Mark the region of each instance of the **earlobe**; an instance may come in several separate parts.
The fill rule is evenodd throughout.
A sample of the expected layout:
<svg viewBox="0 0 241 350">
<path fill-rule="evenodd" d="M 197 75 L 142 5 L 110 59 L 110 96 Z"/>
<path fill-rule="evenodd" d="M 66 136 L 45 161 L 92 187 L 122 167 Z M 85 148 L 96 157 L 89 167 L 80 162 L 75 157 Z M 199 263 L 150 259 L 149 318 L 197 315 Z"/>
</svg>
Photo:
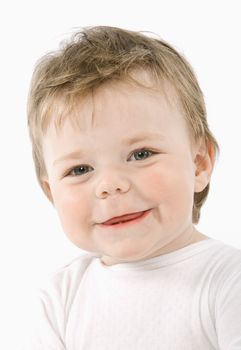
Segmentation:
<svg viewBox="0 0 241 350">
<path fill-rule="evenodd" d="M 215 150 L 214 146 L 209 140 L 207 144 L 203 141 L 198 150 L 196 154 L 195 161 L 195 185 L 194 192 L 199 192 L 203 191 L 210 181 L 211 176 L 213 169 L 215 161 Z"/>
</svg>

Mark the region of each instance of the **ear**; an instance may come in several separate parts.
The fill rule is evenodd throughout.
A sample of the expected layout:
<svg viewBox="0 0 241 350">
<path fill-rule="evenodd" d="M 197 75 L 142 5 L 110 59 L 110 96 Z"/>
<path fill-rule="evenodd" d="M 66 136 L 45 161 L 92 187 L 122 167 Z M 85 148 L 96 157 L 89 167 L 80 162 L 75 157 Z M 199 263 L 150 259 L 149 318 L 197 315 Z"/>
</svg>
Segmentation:
<svg viewBox="0 0 241 350">
<path fill-rule="evenodd" d="M 53 197 L 51 191 L 50 185 L 48 180 L 47 178 L 43 178 L 41 181 L 41 185 L 44 192 L 47 197 L 54 206 L 54 204 Z"/>
<path fill-rule="evenodd" d="M 213 169 L 215 161 L 215 149 L 213 144 L 209 141 L 208 140 L 205 144 L 205 140 L 202 140 L 199 144 L 198 149 L 197 149 L 194 161 L 195 165 L 195 183 L 194 192 L 199 192 L 203 191 L 210 181 L 211 176 Z"/>
</svg>

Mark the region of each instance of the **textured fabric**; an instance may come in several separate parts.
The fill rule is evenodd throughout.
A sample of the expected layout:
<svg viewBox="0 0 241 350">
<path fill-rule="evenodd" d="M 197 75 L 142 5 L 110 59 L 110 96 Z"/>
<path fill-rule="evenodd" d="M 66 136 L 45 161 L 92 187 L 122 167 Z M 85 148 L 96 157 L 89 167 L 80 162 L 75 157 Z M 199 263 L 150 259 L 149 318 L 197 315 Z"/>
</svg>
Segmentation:
<svg viewBox="0 0 241 350">
<path fill-rule="evenodd" d="M 35 318 L 32 322 L 33 327 L 30 344 L 24 349 L 39 350 L 151 350 L 163 349 L 168 350 L 236 350 L 241 349 L 241 251 L 214 239 L 206 239 L 170 253 L 143 261 L 106 266 L 101 263 L 100 257 L 89 254 L 83 255 L 73 261 L 53 274 L 46 285 L 40 289 L 34 310 Z"/>
</svg>

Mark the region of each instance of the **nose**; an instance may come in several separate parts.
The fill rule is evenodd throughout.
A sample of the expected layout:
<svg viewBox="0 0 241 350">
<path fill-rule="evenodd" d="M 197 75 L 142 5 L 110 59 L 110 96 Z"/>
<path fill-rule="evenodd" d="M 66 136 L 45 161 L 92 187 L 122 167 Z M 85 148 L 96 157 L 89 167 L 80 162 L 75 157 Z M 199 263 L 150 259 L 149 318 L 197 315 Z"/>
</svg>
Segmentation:
<svg viewBox="0 0 241 350">
<path fill-rule="evenodd" d="M 116 195 L 125 193 L 129 191 L 130 185 L 129 181 L 125 178 L 119 174 L 114 174 L 112 171 L 112 173 L 102 177 L 102 178 L 99 182 L 96 187 L 96 196 L 99 198 L 103 199 L 109 196 L 114 196 Z"/>
</svg>

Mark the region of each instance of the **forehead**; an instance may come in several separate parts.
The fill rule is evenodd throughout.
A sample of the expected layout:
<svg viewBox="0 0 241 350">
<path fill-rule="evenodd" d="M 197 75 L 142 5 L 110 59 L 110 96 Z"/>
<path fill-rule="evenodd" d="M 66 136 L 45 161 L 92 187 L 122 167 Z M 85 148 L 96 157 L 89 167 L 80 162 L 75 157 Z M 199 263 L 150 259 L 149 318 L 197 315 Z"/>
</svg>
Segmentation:
<svg viewBox="0 0 241 350">
<path fill-rule="evenodd" d="M 172 110 L 173 115 L 180 114 L 181 109 L 177 93 L 173 86 L 168 81 L 155 81 L 147 72 L 139 73 L 132 73 L 133 78 L 146 86 L 136 86 L 129 81 L 122 80 L 120 81 L 110 81 L 93 90 L 92 93 L 85 96 L 77 96 L 74 101 L 74 106 L 71 111 L 68 104 L 60 103 L 55 110 L 62 109 L 62 113 L 56 113 L 50 116 L 49 128 L 55 127 L 57 133 L 66 127 L 66 123 L 83 130 L 89 130 L 98 126 L 113 123 L 121 118 L 123 122 L 134 120 L 136 116 L 140 122 L 143 116 L 157 115 L 168 110 Z"/>
</svg>

